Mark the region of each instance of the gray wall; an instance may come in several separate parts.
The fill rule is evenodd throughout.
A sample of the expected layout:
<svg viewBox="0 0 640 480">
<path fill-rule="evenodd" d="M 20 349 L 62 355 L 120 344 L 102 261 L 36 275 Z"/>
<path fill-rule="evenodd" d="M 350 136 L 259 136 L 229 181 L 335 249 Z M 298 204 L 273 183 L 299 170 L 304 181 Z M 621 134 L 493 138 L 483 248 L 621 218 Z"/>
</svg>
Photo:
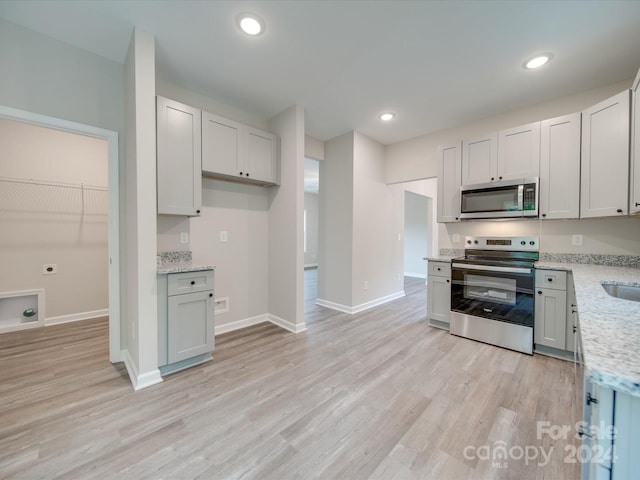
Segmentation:
<svg viewBox="0 0 640 480">
<path fill-rule="evenodd" d="M 305 266 L 317 265 L 318 259 L 319 217 L 319 195 L 314 193 L 309 193 L 305 192 L 304 197 L 304 205 L 306 213 L 306 225 L 307 233 L 306 250 L 304 254 L 304 262 Z"/>
</svg>

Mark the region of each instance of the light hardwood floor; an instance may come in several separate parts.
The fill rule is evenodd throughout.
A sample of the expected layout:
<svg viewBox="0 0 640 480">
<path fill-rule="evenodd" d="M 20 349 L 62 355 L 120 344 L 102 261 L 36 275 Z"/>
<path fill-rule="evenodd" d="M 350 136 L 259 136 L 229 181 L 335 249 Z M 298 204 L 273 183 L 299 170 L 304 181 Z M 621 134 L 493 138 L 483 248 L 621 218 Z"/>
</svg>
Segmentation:
<svg viewBox="0 0 640 480">
<path fill-rule="evenodd" d="M 315 306 L 310 300 L 306 306 L 307 332 L 295 335 L 267 323 L 217 337 L 213 361 L 165 378 L 165 382 L 134 393 L 123 366 L 109 364 L 107 320 L 103 319 L 0 335 L 0 478 L 43 479 L 317 479 L 464 479 L 468 478 L 533 479 L 578 479 L 579 465 L 563 462 L 574 439 L 537 438 L 536 421 L 548 421 L 552 425 L 574 425 L 573 365 L 569 363 L 537 355 L 533 357 L 455 337 L 427 325 L 424 280 L 406 279 L 406 297 L 353 316 Z M 520 452 L 553 451 L 547 466 L 538 466 L 539 457 L 527 463 Z M 496 453 L 499 446 L 507 448 L 506 460 L 485 460 L 485 455 Z"/>
</svg>

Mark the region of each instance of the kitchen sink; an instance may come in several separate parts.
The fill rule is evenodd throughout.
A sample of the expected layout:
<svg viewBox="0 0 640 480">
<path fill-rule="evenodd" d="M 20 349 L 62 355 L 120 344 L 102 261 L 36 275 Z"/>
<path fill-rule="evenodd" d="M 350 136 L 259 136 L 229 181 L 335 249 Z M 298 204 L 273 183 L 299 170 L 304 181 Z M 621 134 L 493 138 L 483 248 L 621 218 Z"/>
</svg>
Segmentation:
<svg viewBox="0 0 640 480">
<path fill-rule="evenodd" d="M 612 282 L 601 282 L 601 284 L 604 289 L 610 296 L 622 299 L 634 301 L 640 301 L 640 285 L 631 285 Z"/>
</svg>

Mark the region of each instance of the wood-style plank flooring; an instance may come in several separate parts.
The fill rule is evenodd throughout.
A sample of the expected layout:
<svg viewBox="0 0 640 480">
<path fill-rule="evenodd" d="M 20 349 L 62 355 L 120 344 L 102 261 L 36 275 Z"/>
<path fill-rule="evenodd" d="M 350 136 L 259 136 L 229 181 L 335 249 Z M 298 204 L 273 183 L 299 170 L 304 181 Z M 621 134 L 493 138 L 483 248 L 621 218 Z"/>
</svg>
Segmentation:
<svg viewBox="0 0 640 480">
<path fill-rule="evenodd" d="M 406 297 L 352 316 L 313 305 L 313 292 L 307 289 L 305 313 L 308 331 L 295 335 L 267 323 L 218 336 L 213 361 L 165 378 L 165 382 L 134 393 L 123 366 L 109 364 L 107 318 L 0 335 L 0 478 L 39 479 L 341 479 L 578 479 L 580 465 L 564 462 L 575 440 L 538 435 L 536 421 L 573 426 L 576 420 L 573 364 L 537 355 L 533 357 L 459 338 L 427 325 L 425 281 L 406 278 Z M 551 452 L 549 462 L 539 467 L 540 457 L 528 461 L 519 454 L 539 452 Z M 313 270 L 306 273 L 307 288 L 314 288 Z M 493 458 L 503 447 L 507 458 Z"/>
</svg>

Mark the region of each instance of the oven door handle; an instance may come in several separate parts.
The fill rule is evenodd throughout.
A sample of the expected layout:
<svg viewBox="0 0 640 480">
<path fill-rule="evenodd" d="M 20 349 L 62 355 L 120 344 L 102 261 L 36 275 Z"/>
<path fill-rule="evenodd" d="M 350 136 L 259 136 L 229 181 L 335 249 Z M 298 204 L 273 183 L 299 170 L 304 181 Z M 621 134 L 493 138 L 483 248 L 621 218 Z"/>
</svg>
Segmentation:
<svg viewBox="0 0 640 480">
<path fill-rule="evenodd" d="M 496 266 L 480 265 L 470 264 L 452 263 L 452 268 L 456 268 L 463 269 L 484 271 L 513 273 L 528 274 L 532 274 L 532 269 L 528 268 L 510 267 Z"/>
</svg>

